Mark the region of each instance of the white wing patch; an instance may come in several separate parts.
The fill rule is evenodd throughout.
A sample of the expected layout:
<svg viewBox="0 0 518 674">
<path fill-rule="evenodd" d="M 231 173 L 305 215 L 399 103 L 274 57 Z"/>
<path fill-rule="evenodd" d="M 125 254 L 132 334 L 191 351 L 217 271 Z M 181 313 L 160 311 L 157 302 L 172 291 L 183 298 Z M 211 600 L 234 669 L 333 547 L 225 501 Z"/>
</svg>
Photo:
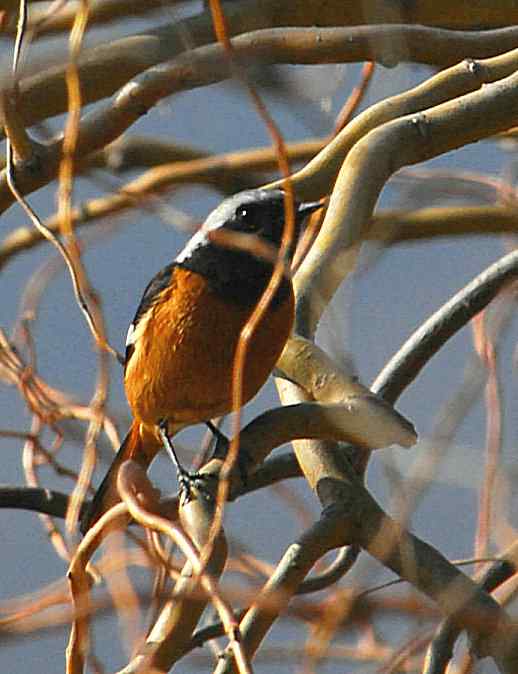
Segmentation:
<svg viewBox="0 0 518 674">
<path fill-rule="evenodd" d="M 135 342 L 137 338 L 136 330 L 135 325 L 134 323 L 131 323 L 128 329 L 125 345 L 127 347 L 134 345 Z"/>
<path fill-rule="evenodd" d="M 130 324 L 127 335 L 126 342 L 126 351 L 125 376 L 127 376 L 129 369 L 131 369 L 140 358 L 139 354 L 140 354 L 142 347 L 142 343 L 141 339 L 151 315 L 152 312 L 148 312 L 136 323 L 134 322 Z"/>
</svg>

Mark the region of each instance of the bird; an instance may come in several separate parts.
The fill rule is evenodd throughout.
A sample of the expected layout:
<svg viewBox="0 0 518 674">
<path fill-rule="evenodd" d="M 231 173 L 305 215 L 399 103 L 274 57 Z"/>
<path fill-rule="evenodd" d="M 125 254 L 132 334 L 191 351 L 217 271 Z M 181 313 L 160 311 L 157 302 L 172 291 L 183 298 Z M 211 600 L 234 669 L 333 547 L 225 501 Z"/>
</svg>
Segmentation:
<svg viewBox="0 0 518 674">
<path fill-rule="evenodd" d="M 223 200 L 210 214 L 174 260 L 155 275 L 146 287 L 127 334 L 124 364 L 124 388 L 133 419 L 130 428 L 104 479 L 80 520 L 80 530 L 84 535 L 106 511 L 120 500 L 116 486 L 118 470 L 125 460 L 132 459 L 146 470 L 161 448 L 165 448 L 175 464 L 180 487 L 188 489 L 192 477 L 179 462 L 171 438 L 183 428 L 200 423 L 210 424 L 210 420 L 232 411 L 232 370 L 240 335 L 270 281 L 286 230 L 285 192 L 278 188 L 257 188 L 240 192 Z M 272 371 L 291 333 L 294 317 L 294 293 L 290 277 L 285 272 L 249 343 L 243 374 L 242 405 L 252 399 L 263 385 Z M 323 201 L 305 202 L 294 201 L 294 233 L 287 249 L 287 263 L 291 259 L 302 225 L 309 215 L 323 206 Z M 248 235 L 257 245 L 240 245 L 244 235 Z"/>
</svg>

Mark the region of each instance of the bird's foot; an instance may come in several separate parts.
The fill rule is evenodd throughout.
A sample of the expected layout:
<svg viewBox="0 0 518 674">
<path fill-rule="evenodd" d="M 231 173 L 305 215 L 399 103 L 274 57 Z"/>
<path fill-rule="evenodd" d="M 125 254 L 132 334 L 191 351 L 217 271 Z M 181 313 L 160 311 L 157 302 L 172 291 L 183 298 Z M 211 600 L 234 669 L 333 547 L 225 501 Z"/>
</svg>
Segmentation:
<svg viewBox="0 0 518 674">
<path fill-rule="evenodd" d="M 180 496 L 183 503 L 187 503 L 194 499 L 194 491 L 202 495 L 207 499 L 212 498 L 212 492 L 208 487 L 208 482 L 211 476 L 202 474 L 197 472 L 191 473 L 185 469 L 179 460 L 174 447 L 169 436 L 167 420 L 158 423 L 158 427 L 164 448 L 165 448 L 176 468 Z"/>
<path fill-rule="evenodd" d="M 214 478 L 214 476 L 197 472 L 189 472 L 182 468 L 177 471 L 177 476 L 179 487 L 180 500 L 184 504 L 188 503 L 199 495 L 203 497 L 207 500 L 211 500 L 214 496 L 213 489 L 208 485 Z"/>
</svg>

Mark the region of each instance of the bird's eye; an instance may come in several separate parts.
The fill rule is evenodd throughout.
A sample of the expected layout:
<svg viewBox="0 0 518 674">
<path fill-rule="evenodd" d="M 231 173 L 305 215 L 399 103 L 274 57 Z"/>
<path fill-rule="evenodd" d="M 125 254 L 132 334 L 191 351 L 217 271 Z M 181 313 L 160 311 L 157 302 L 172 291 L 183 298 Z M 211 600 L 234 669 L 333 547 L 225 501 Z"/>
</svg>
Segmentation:
<svg viewBox="0 0 518 674">
<path fill-rule="evenodd" d="M 236 218 L 240 220 L 244 220 L 246 219 L 249 212 L 248 208 L 245 206 L 239 206 L 236 210 Z"/>
<path fill-rule="evenodd" d="M 237 206 L 235 213 L 235 221 L 239 230 L 244 232 L 255 233 L 259 232 L 261 229 L 261 218 L 258 209 L 249 204 L 245 205 Z"/>
</svg>

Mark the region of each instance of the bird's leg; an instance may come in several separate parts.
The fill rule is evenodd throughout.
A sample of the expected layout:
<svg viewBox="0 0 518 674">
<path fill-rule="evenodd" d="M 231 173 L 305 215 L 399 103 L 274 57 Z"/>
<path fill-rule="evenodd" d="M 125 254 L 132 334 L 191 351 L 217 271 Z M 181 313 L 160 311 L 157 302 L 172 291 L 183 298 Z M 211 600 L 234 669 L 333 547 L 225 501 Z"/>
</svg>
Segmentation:
<svg viewBox="0 0 518 674">
<path fill-rule="evenodd" d="M 216 444 L 212 456 L 214 458 L 225 460 L 229 450 L 230 442 L 226 435 L 210 420 L 205 422 L 205 424 L 212 433 L 216 439 Z M 248 470 L 249 466 L 252 462 L 252 458 L 245 448 L 240 445 L 238 453 L 237 461 L 240 477 L 243 485 L 246 486 L 248 478 Z"/>
<path fill-rule="evenodd" d="M 168 433 L 168 425 L 167 420 L 161 420 L 158 424 L 159 433 L 164 447 L 174 464 L 176 468 L 180 492 L 184 494 L 187 502 L 192 499 L 192 490 L 193 486 L 197 486 L 203 492 L 203 481 L 206 476 L 203 476 L 198 473 L 190 473 L 185 469 L 179 460 Z"/>
<path fill-rule="evenodd" d="M 209 420 L 204 423 L 213 435 L 216 441 L 213 453 L 212 454 L 212 458 L 225 458 L 228 452 L 229 444 L 229 440 L 227 437 L 212 421 Z"/>
</svg>

